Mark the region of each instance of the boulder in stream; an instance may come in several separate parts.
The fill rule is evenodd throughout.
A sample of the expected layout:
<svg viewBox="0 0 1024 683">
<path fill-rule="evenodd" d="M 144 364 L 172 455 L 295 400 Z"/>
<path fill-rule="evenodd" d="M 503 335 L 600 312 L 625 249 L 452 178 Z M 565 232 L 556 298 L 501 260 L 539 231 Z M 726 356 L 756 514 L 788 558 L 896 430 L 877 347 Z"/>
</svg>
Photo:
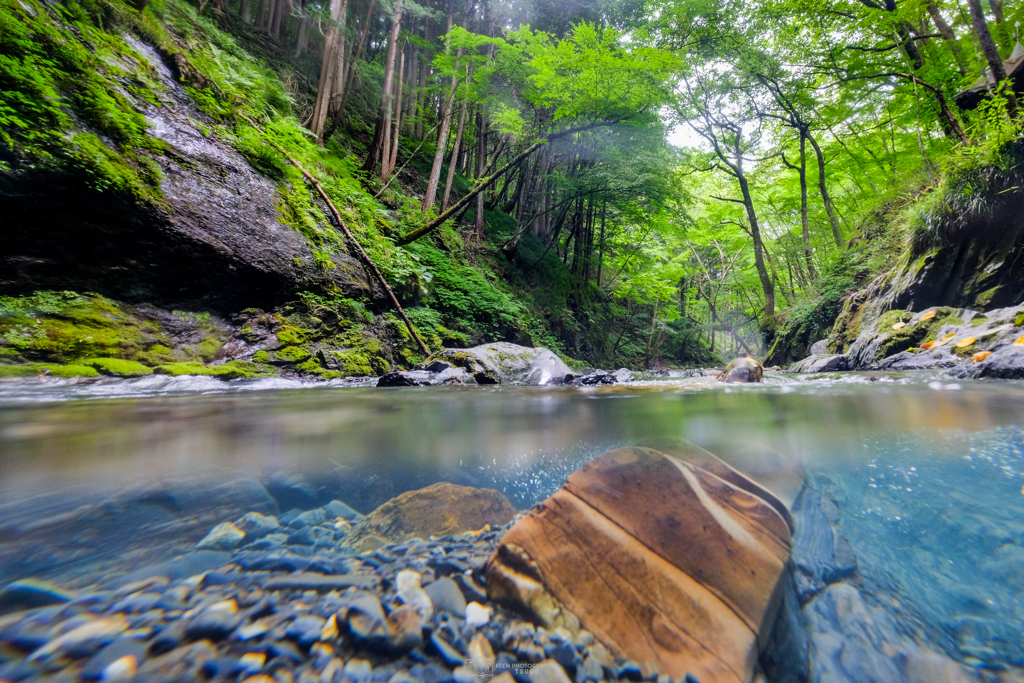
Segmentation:
<svg viewBox="0 0 1024 683">
<path fill-rule="evenodd" d="M 647 675 L 657 671 L 676 679 L 689 675 L 704 683 L 745 683 L 754 675 L 759 636 L 766 635 L 774 620 L 790 550 L 792 527 L 787 508 L 772 494 L 699 447 L 688 444 L 671 456 L 647 448 L 624 448 L 605 453 L 571 474 L 564 486 L 511 527 L 486 567 L 489 595 L 527 613 L 546 628 L 588 629 L 614 656 L 633 659 Z"/>
<path fill-rule="evenodd" d="M 554 352 L 542 347 L 525 347 L 506 342 L 496 342 L 466 349 L 447 349 L 443 351 L 442 359 L 469 372 L 479 384 L 547 385 L 561 385 L 572 381 L 575 377 L 573 372 Z"/>
<path fill-rule="evenodd" d="M 730 383 L 756 383 L 762 381 L 764 369 L 760 362 L 748 356 L 737 358 L 730 362 L 725 368 L 723 381 Z"/>
<path fill-rule="evenodd" d="M 406 492 L 386 502 L 353 526 L 344 544 L 360 551 L 371 550 L 387 543 L 404 541 L 413 538 L 427 539 L 431 536 L 442 536 L 480 529 L 488 525 L 502 525 L 508 523 L 516 513 L 515 509 L 503 493 L 490 489 L 476 488 L 441 482 L 422 489 Z"/>
</svg>

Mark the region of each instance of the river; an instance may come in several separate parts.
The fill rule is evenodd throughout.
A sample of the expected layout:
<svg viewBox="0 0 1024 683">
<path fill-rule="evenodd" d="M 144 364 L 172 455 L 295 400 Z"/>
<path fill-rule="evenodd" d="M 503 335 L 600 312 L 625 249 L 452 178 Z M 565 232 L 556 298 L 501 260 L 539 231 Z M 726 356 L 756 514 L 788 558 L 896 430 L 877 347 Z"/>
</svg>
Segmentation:
<svg viewBox="0 0 1024 683">
<path fill-rule="evenodd" d="M 599 453 L 622 445 L 652 445 L 686 439 L 706 448 L 792 504 L 806 478 L 825 484 L 837 502 L 845 533 L 865 574 L 884 577 L 931 631 L 938 648 L 968 665 L 992 670 L 1024 664 L 1024 382 L 951 381 L 928 373 L 844 373 L 801 376 L 769 373 L 762 385 L 725 385 L 706 378 L 669 378 L 601 388 L 482 387 L 378 388 L 268 380 L 226 383 L 206 378 L 150 378 L 88 382 L 43 379 L 0 383 L 0 586 L 24 578 L 46 579 L 68 589 L 122 585 L 185 554 L 211 527 L 262 505 L 274 511 L 311 508 L 336 499 L 365 514 L 399 493 L 440 481 L 501 490 L 520 511 L 551 495 L 569 473 Z"/>
</svg>

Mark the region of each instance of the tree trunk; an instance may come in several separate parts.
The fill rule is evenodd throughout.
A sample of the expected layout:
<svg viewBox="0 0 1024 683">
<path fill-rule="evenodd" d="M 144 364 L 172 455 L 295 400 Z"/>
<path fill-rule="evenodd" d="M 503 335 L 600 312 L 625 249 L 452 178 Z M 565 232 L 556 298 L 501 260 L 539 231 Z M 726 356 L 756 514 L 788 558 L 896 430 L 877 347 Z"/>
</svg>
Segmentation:
<svg viewBox="0 0 1024 683">
<path fill-rule="evenodd" d="M 331 0 L 330 10 L 332 23 L 328 28 L 326 35 L 320 77 L 314 109 L 310 122 L 310 130 L 317 139 L 318 144 L 323 145 L 324 137 L 324 126 L 333 94 L 333 87 L 335 80 L 334 72 L 339 63 L 338 52 L 338 37 L 341 32 L 338 29 L 338 23 L 345 14 L 347 0 Z"/>
<path fill-rule="evenodd" d="M 840 224 L 833 207 L 832 202 L 827 189 L 824 157 L 822 152 L 814 137 L 807 131 L 806 136 L 815 152 L 819 170 L 818 179 L 818 185 L 823 201 L 824 206 L 829 219 L 834 240 L 837 247 L 842 248 L 843 243 Z"/>
<path fill-rule="evenodd" d="M 276 40 L 280 40 L 281 36 L 281 31 L 285 15 L 291 6 L 291 0 L 276 0 L 271 29 L 271 36 Z"/>
<path fill-rule="evenodd" d="M 812 282 L 816 280 L 816 275 L 813 263 L 809 232 L 808 217 L 808 199 L 806 169 L 806 136 L 801 130 L 800 141 L 800 161 L 799 174 L 801 193 L 801 220 L 804 251 L 809 277 Z"/>
<path fill-rule="evenodd" d="M 405 53 L 404 48 L 400 55 L 398 74 L 399 72 L 399 78 L 395 97 L 393 98 L 395 103 L 395 123 L 393 129 L 393 140 L 386 171 L 382 171 L 382 178 L 388 178 L 396 167 L 398 150 L 402 119 L 402 113 L 403 81 L 405 66 Z"/>
<path fill-rule="evenodd" d="M 478 180 L 483 177 L 485 172 L 486 158 L 487 134 L 485 121 L 482 112 L 478 111 L 476 115 L 477 129 L 477 167 L 476 176 Z M 476 234 L 478 243 L 482 242 L 484 219 L 483 213 L 484 203 L 484 194 L 481 192 L 476 195 L 475 226 Z"/>
<path fill-rule="evenodd" d="M 952 53 L 957 64 L 958 70 L 961 75 L 966 75 L 967 71 L 967 63 L 961 48 L 957 42 L 957 38 L 953 30 L 943 17 L 936 2 L 932 2 L 927 5 L 927 10 L 938 31 L 949 46 Z"/>
<path fill-rule="evenodd" d="M 449 92 L 440 104 L 439 116 L 440 128 L 437 140 L 434 159 L 428 181 L 428 185 L 420 209 L 425 212 L 432 206 L 435 200 L 449 135 L 453 102 L 458 82 L 457 77 L 453 72 Z M 453 22 L 453 10 L 450 4 L 447 24 L 448 28 L 447 33 L 451 33 Z M 457 74 L 458 59 L 461 55 L 461 50 L 457 52 L 456 67 Z"/>
<path fill-rule="evenodd" d="M 430 64 L 431 60 L 429 49 L 425 48 L 421 56 L 419 67 L 419 80 L 416 101 L 414 105 L 416 112 L 415 138 L 419 141 L 423 141 L 425 137 L 425 126 L 424 115 L 426 110 L 427 86 L 431 68 Z M 431 21 L 426 18 L 424 29 L 424 39 L 429 44 L 431 40 Z"/>
<path fill-rule="evenodd" d="M 758 220 L 747 180 L 742 165 L 742 155 L 739 148 L 739 137 L 737 135 L 735 145 L 735 167 L 737 171 L 736 176 L 739 183 L 743 200 L 751 230 L 754 247 L 755 264 L 765 297 L 764 317 L 767 322 L 775 316 L 775 292 L 774 283 L 767 270 L 764 253 L 765 249 L 762 239 Z"/>
<path fill-rule="evenodd" d="M 975 34 L 982 51 L 988 63 L 994 82 L 997 86 L 1007 81 L 1007 75 L 1001 58 L 987 25 L 981 5 L 979 0 L 968 0 L 968 6 Z M 1006 100 L 1006 107 L 1011 118 L 1015 118 L 1017 114 L 1017 103 L 1012 83 L 1007 82 L 1002 93 Z"/>
<path fill-rule="evenodd" d="M 456 170 L 468 107 L 468 103 L 464 101 L 461 106 L 458 124 L 451 154 L 449 161 L 449 166 L 443 195 L 441 208 L 442 212 L 447 209 L 454 177 Z"/>
<path fill-rule="evenodd" d="M 306 9 L 306 0 L 301 0 L 300 6 L 301 8 L 301 17 L 297 31 L 296 40 L 295 59 L 298 59 L 306 49 L 308 41 L 309 19 Z"/>
<path fill-rule="evenodd" d="M 601 287 L 602 272 L 605 243 L 606 210 L 607 206 L 607 199 L 606 195 L 603 199 L 601 217 L 601 226 L 600 233 L 599 252 L 597 270 L 597 277 L 596 281 L 598 286 Z"/>
<path fill-rule="evenodd" d="M 260 0 L 257 15 L 256 24 L 259 29 L 265 32 L 269 32 L 275 6 L 275 0 Z"/>
<path fill-rule="evenodd" d="M 360 58 L 365 47 L 371 23 L 372 15 L 376 0 L 369 0 L 360 39 L 352 58 L 348 63 L 341 100 L 333 117 L 327 137 L 338 127 L 342 121 L 349 96 L 354 82 L 356 63 Z"/>
<path fill-rule="evenodd" d="M 379 160 L 386 167 L 390 144 L 391 120 L 393 97 L 393 84 L 398 38 L 403 10 L 400 0 L 396 0 L 385 60 L 385 72 L 379 114 L 374 136 L 362 169 L 367 172 L 373 171 Z"/>
<path fill-rule="evenodd" d="M 252 0 L 242 0 L 239 13 L 241 18 L 245 23 L 250 24 L 252 23 Z"/>
</svg>

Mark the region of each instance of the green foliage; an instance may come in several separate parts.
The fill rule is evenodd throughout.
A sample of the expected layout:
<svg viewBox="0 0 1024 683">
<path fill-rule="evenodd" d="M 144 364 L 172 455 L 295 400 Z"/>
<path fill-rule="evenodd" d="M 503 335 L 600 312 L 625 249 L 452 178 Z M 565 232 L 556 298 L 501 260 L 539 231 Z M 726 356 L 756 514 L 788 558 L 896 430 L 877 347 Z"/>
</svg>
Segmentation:
<svg viewBox="0 0 1024 683">
<path fill-rule="evenodd" d="M 0 145 L 13 152 L 16 166 L 54 167 L 80 175 L 92 188 L 127 193 L 142 201 L 159 201 L 159 169 L 144 153 L 159 153 L 164 145 L 147 134 L 145 119 L 136 109 L 137 103 L 156 103 L 160 92 L 152 77 L 152 67 L 119 36 L 107 27 L 131 24 L 131 10 L 119 0 L 76 1 L 50 4 L 29 0 L 2 0 L 0 7 Z M 0 162 L 0 170 L 11 168 L 8 162 Z"/>
</svg>

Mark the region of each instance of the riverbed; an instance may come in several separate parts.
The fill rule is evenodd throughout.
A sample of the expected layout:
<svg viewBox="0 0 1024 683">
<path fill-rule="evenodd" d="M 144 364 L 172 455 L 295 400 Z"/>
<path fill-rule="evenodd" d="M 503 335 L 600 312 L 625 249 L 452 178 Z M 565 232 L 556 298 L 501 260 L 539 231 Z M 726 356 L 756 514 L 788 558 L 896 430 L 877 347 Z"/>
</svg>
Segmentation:
<svg viewBox="0 0 1024 683">
<path fill-rule="evenodd" d="M 658 446 L 684 439 L 707 449 L 793 505 L 807 481 L 835 501 L 843 533 L 856 555 L 859 585 L 867 600 L 896 600 L 928 646 L 975 672 L 979 680 L 1024 666 L 1024 382 L 957 381 L 930 373 L 841 373 L 790 375 L 772 372 L 761 385 L 726 385 L 704 377 L 665 377 L 606 387 L 423 387 L 379 389 L 342 382 L 312 385 L 284 380 L 222 382 L 216 379 L 151 377 L 134 380 L 79 381 L 43 379 L 0 383 L 0 584 L 35 578 L 69 591 L 112 590 L 155 573 L 209 571 L 211 567 L 180 564 L 212 527 L 255 510 L 274 514 L 313 509 L 337 500 L 364 514 L 401 493 L 441 482 L 500 490 L 518 511 L 528 509 L 555 491 L 572 471 L 602 452 L 626 445 Z M 4 648 L 0 662 L 15 658 Z"/>
</svg>

